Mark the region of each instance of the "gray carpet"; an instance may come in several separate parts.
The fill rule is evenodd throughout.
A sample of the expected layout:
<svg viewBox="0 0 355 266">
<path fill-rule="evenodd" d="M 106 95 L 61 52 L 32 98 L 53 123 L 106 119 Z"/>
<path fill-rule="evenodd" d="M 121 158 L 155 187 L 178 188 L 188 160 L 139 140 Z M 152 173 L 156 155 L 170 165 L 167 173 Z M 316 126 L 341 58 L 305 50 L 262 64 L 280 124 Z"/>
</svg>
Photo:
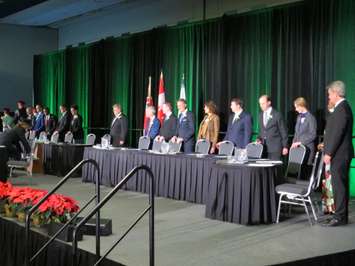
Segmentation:
<svg viewBox="0 0 355 266">
<path fill-rule="evenodd" d="M 255 226 L 244 226 L 211 220 L 204 217 L 204 206 L 161 198 L 156 198 L 156 265 L 166 266 L 179 265 L 189 266 L 196 265 L 239 265 L 243 266 L 254 265 L 266 265 L 275 264 L 355 249 L 355 202 L 351 201 L 350 223 L 348 226 L 333 228 L 324 228 L 318 225 L 310 226 L 303 212 L 299 210 L 290 217 L 286 217 L 278 224 Z M 102 218 L 112 218 L 114 235 L 107 237 L 102 237 L 102 253 L 127 228 L 147 202 L 147 195 L 133 192 L 121 191 L 115 196 L 110 204 L 102 210 Z M 148 219 L 144 218 L 119 246 L 111 253 L 110 258 L 126 265 L 148 265 Z M 82 206 L 94 192 L 94 185 L 82 183 L 80 179 L 72 179 L 59 192 L 76 198 Z M 60 178 L 52 176 L 14 177 L 10 181 L 16 185 L 37 187 L 47 189 L 51 188 Z M 83 241 L 79 242 L 79 247 L 94 252 L 94 237 L 85 236 Z M 106 194 L 110 188 L 102 187 L 102 195 Z"/>
</svg>

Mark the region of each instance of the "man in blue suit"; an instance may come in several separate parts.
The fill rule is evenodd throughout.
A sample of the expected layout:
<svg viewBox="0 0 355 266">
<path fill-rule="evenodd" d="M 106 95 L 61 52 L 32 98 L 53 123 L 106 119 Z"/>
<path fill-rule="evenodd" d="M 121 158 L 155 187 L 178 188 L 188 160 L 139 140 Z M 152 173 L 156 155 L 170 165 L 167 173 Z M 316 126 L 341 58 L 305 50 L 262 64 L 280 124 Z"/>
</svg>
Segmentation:
<svg viewBox="0 0 355 266">
<path fill-rule="evenodd" d="M 185 100 L 183 99 L 179 99 L 177 103 L 177 107 L 179 111 L 178 121 L 177 132 L 178 135 L 173 137 L 172 140 L 174 142 L 178 142 L 178 143 L 182 142 L 182 148 L 185 153 L 190 153 L 194 152 L 194 148 L 195 142 L 194 137 L 195 133 L 194 122 L 194 117 L 193 113 L 187 110 L 187 105 Z"/>
<path fill-rule="evenodd" d="M 232 113 L 229 117 L 227 131 L 223 141 L 229 141 L 233 142 L 236 147 L 239 148 L 244 149 L 249 142 L 250 144 L 252 133 L 252 118 L 250 114 L 243 110 L 243 103 L 241 99 L 237 98 L 232 98 L 230 106 Z M 218 148 L 220 143 L 218 143 L 217 146 Z"/>
<path fill-rule="evenodd" d="M 149 125 L 147 129 L 145 130 L 144 135 L 149 137 L 152 140 L 154 140 L 157 135 L 158 137 L 160 126 L 160 122 L 158 118 L 156 116 L 156 110 L 154 106 L 149 106 L 146 110 L 146 114 L 149 119 Z"/>
<path fill-rule="evenodd" d="M 45 117 L 44 115 L 42 106 L 38 104 L 37 106 L 36 104 L 36 110 L 37 114 L 35 118 L 34 125 L 35 126 L 31 129 L 36 132 L 36 137 L 38 137 L 41 132 L 45 130 Z"/>
</svg>

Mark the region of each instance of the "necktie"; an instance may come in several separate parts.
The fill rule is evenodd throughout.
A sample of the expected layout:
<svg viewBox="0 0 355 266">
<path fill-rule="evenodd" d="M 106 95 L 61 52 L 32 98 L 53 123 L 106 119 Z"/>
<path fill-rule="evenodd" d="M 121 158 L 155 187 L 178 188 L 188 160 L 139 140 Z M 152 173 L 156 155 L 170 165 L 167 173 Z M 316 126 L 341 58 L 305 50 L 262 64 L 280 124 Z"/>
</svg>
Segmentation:
<svg viewBox="0 0 355 266">
<path fill-rule="evenodd" d="M 267 112 L 264 112 L 263 117 L 263 121 L 265 127 L 267 124 L 268 116 Z"/>
<path fill-rule="evenodd" d="M 181 112 L 179 115 L 179 123 L 181 123 L 183 115 L 182 114 Z"/>
</svg>

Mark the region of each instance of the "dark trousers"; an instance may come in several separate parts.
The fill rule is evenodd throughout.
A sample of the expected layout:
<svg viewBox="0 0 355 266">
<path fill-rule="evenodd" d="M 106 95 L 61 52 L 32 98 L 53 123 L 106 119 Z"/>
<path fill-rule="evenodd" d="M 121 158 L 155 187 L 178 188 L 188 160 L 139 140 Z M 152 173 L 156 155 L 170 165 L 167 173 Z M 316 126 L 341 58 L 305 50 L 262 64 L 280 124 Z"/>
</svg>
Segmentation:
<svg viewBox="0 0 355 266">
<path fill-rule="evenodd" d="M 330 169 L 332 177 L 331 179 L 332 183 L 334 197 L 335 209 L 335 217 L 338 219 L 348 221 L 348 212 L 349 190 L 349 171 L 351 159 L 333 159 L 331 162 L 331 169 Z"/>
<path fill-rule="evenodd" d="M 266 154 L 266 158 L 268 159 L 275 160 L 280 160 L 281 158 L 281 152 L 267 152 Z"/>
<path fill-rule="evenodd" d="M 187 141 L 182 143 L 182 151 L 185 153 L 193 153 L 194 151 L 194 140 L 191 139 Z"/>
</svg>

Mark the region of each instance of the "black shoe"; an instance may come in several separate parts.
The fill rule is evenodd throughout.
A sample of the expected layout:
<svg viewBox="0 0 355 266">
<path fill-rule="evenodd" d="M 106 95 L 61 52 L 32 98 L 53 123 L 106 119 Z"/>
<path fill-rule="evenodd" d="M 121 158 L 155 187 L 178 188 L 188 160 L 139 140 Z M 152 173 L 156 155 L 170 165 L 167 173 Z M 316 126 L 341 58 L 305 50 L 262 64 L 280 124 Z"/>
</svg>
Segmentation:
<svg viewBox="0 0 355 266">
<path fill-rule="evenodd" d="M 332 219 L 323 223 L 322 222 L 322 226 L 331 227 L 336 226 L 340 226 L 348 224 L 346 223 L 348 222 L 344 219 L 332 218 Z"/>
</svg>

